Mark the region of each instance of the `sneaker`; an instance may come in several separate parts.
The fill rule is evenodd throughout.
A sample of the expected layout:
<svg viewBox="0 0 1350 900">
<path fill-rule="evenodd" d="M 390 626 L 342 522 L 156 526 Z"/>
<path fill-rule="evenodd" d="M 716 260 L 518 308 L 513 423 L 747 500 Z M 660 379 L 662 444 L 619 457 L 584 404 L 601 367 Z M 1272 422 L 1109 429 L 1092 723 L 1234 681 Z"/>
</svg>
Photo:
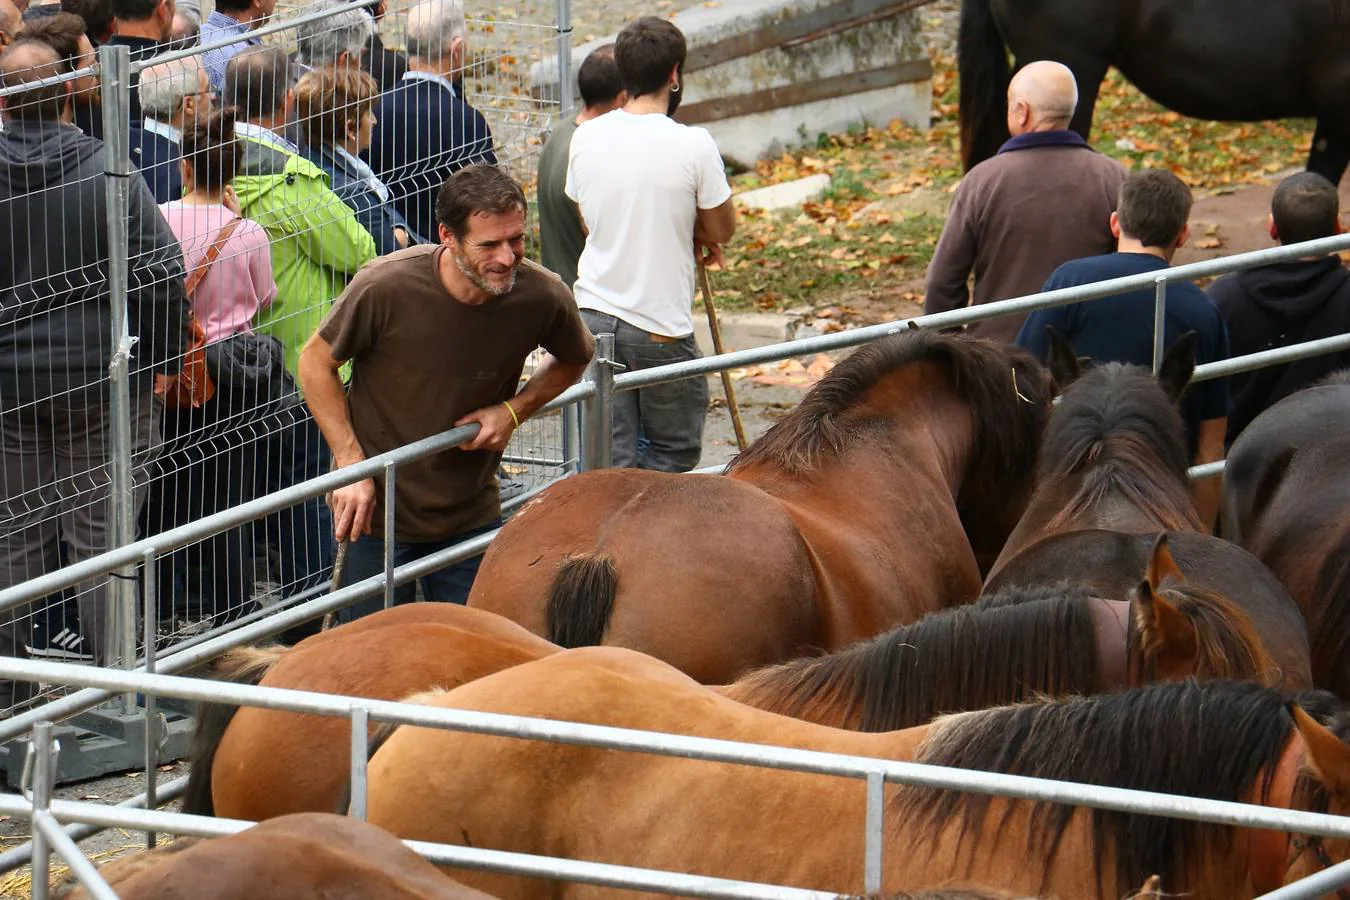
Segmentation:
<svg viewBox="0 0 1350 900">
<path fill-rule="evenodd" d="M 92 662 L 94 657 L 83 635 L 64 626 L 55 634 L 48 637 L 45 623 L 40 620 L 33 623 L 31 642 L 25 644 L 28 654 L 31 658 L 70 662 Z"/>
</svg>

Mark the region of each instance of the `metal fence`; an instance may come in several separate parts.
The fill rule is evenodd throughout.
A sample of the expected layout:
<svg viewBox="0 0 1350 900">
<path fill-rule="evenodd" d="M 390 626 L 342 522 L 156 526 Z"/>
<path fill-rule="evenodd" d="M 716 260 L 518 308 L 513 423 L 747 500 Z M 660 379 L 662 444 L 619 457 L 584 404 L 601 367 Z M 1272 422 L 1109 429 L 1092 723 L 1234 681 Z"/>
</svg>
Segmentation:
<svg viewBox="0 0 1350 900">
<path fill-rule="evenodd" d="M 40 679 L 118 691 L 173 696 L 185 699 L 348 718 L 351 730 L 350 815 L 365 819 L 369 726 L 373 721 L 441 729 L 843 777 L 866 781 L 863 890 L 871 895 L 883 890 L 885 784 L 890 783 L 928 787 L 1228 825 L 1350 839 L 1350 817 L 997 773 L 631 729 L 209 681 L 104 670 L 53 663 L 0 659 L 0 677 Z M 674 872 L 627 869 L 574 860 L 531 857 L 466 847 L 410 844 L 436 862 L 479 869 L 707 897 L 807 898 L 830 895 L 775 885 L 754 885 Z M 113 822 L 144 830 L 153 845 L 155 831 L 212 836 L 236 832 L 252 823 L 190 816 L 117 811 L 76 803 L 51 801 L 52 756 L 51 722 L 38 723 L 32 739 L 32 793 L 27 801 L 0 797 L 0 810 L 33 818 L 34 900 L 43 900 L 36 887 L 47 871 L 48 841 L 55 839 L 58 852 L 65 858 L 74 846 L 57 826 L 57 815 L 69 822 Z M 1350 861 L 1269 894 L 1265 898 L 1309 898 L 1350 883 Z M 75 862 L 74 874 L 87 884 L 97 884 L 95 873 Z M 536 864 L 524 869 L 511 865 L 526 860 Z"/>
</svg>

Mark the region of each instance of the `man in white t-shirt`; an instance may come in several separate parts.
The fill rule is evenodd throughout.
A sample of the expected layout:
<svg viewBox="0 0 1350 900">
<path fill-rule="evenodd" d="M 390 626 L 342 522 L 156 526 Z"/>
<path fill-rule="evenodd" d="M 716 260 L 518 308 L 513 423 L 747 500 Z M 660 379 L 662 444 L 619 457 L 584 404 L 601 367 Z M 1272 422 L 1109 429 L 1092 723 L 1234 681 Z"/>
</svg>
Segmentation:
<svg viewBox="0 0 1350 900">
<path fill-rule="evenodd" d="M 578 126 L 571 143 L 565 191 L 578 205 L 588 237 L 579 262 L 574 294 L 591 333 L 614 332 L 617 358 L 629 371 L 698 358 L 699 354 L 693 334 L 692 302 L 695 292 L 696 252 L 711 264 L 721 262 L 721 245 L 731 238 L 736 224 L 731 192 L 717 146 L 706 129 L 681 125 L 670 118 L 679 104 L 686 42 L 678 28 L 666 20 L 647 16 L 627 26 L 617 37 L 614 54 L 629 101 L 622 107 Z M 698 465 L 708 396 L 706 378 L 696 377 L 615 395 L 612 462 L 616 465 L 682 473 Z"/>
</svg>

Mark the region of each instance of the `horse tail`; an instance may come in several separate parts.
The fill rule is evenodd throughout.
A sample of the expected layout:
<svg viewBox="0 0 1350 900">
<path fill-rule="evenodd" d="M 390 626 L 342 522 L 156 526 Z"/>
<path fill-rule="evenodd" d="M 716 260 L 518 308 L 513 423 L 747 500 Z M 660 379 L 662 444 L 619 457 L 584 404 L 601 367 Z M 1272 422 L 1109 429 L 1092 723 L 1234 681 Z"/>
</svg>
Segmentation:
<svg viewBox="0 0 1350 900">
<path fill-rule="evenodd" d="M 548 639 L 564 648 L 600 645 L 611 616 L 617 589 L 617 574 L 612 557 L 599 553 L 587 553 L 568 556 L 558 567 L 550 593 L 547 607 Z"/>
<path fill-rule="evenodd" d="M 958 39 L 959 109 L 962 157 L 965 171 L 994 155 L 1007 137 L 1006 95 L 1011 74 L 1006 47 L 995 21 L 990 0 L 962 0 Z"/>
<path fill-rule="evenodd" d="M 190 750 L 191 768 L 183 799 L 182 811 L 189 814 L 212 816 L 214 812 L 212 792 L 212 773 L 216 752 L 227 728 L 239 708 L 229 704 L 201 703 L 198 707 L 195 729 Z M 237 684 L 257 685 L 266 674 L 291 648 L 282 644 L 259 648 L 245 647 L 229 651 L 208 666 L 203 674 L 214 680 Z"/>
</svg>

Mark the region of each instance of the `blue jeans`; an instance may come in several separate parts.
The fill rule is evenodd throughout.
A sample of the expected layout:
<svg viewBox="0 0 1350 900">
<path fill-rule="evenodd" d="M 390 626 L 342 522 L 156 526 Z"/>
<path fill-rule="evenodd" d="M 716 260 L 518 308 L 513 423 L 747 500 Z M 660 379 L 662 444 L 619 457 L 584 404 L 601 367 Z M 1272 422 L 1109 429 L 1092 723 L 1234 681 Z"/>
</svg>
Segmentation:
<svg viewBox="0 0 1350 900">
<path fill-rule="evenodd" d="M 426 601 L 466 604 L 482 558 L 481 554 L 418 578 Z M 385 541 L 366 534 L 356 542 L 350 542 L 340 587 L 345 587 L 384 572 Z M 394 542 L 394 561 L 396 566 L 404 565 L 500 527 L 503 521 L 499 519 L 489 524 L 444 540 L 429 542 Z M 337 612 L 338 622 L 351 621 L 384 608 L 383 593 L 364 599 Z M 415 584 L 407 583 L 395 588 L 394 601 L 395 605 L 413 602 L 415 598 Z"/>
<path fill-rule="evenodd" d="M 700 376 L 615 394 L 613 403 L 612 466 L 671 472 L 685 472 L 697 467 L 701 455 L 702 435 L 707 412 L 708 392 L 706 377 Z M 615 333 L 616 360 L 632 371 L 701 358 L 693 334 L 677 339 L 661 338 L 613 316 L 583 309 L 581 315 L 592 334 Z"/>
</svg>

